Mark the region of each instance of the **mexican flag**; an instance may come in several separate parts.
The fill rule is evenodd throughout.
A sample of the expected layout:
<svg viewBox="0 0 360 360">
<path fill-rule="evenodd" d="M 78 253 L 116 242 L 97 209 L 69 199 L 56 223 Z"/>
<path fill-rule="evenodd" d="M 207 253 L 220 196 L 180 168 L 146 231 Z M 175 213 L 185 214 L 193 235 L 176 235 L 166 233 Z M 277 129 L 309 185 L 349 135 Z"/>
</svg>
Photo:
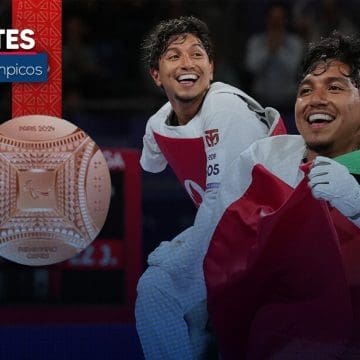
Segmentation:
<svg viewBox="0 0 360 360">
<path fill-rule="evenodd" d="M 353 325 L 353 316 L 349 285 L 360 285 L 360 273 L 357 269 L 360 263 L 360 236 L 358 228 L 325 202 L 313 199 L 305 177 L 295 190 L 260 165 L 256 165 L 252 172 L 252 184 L 241 198 L 230 205 L 224 213 L 215 231 L 204 262 L 204 270 L 208 296 L 208 308 L 211 326 L 218 340 L 219 349 L 223 359 L 266 359 L 275 358 L 290 359 L 294 358 L 303 359 L 325 356 L 336 356 L 344 352 L 344 345 L 352 335 Z M 360 174 L 359 152 L 338 159 L 354 174 Z"/>
</svg>

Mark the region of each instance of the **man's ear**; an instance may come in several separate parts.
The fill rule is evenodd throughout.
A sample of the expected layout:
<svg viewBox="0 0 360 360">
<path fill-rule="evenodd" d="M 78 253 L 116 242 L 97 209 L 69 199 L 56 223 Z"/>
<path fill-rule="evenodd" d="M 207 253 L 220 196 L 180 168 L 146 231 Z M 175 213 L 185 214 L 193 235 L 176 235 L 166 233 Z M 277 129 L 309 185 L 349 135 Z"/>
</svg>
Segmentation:
<svg viewBox="0 0 360 360">
<path fill-rule="evenodd" d="M 214 62 L 212 61 L 210 62 L 211 68 L 210 82 L 211 81 L 213 81 L 214 67 Z"/>
<path fill-rule="evenodd" d="M 150 69 L 150 71 L 149 72 L 154 81 L 157 86 L 161 87 L 162 84 L 160 80 L 159 70 L 155 69 Z"/>
</svg>

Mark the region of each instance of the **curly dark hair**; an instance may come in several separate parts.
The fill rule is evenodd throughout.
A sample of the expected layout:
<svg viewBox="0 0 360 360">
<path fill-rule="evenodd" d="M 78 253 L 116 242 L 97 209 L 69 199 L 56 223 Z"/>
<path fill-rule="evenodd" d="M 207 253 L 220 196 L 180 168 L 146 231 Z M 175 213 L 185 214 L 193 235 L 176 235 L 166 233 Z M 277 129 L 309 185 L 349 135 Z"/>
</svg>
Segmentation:
<svg viewBox="0 0 360 360">
<path fill-rule="evenodd" d="M 196 36 L 201 42 L 211 62 L 213 59 L 213 47 L 208 26 L 201 20 L 193 16 L 183 16 L 178 18 L 161 21 L 147 36 L 144 40 L 141 46 L 142 52 L 142 57 L 146 67 L 149 69 L 158 69 L 158 63 L 160 58 L 164 53 L 171 40 L 175 37 L 187 33 Z"/>
<path fill-rule="evenodd" d="M 344 35 L 337 31 L 333 31 L 331 35 L 327 37 L 321 38 L 318 42 L 310 43 L 307 52 L 304 57 L 302 64 L 302 78 L 313 71 L 322 61 L 325 64 L 324 71 L 329 65 L 327 61 L 332 59 L 340 61 L 350 67 L 350 73 L 343 73 L 343 75 L 350 77 L 354 85 L 358 88 L 360 88 L 360 39 L 352 35 Z"/>
</svg>

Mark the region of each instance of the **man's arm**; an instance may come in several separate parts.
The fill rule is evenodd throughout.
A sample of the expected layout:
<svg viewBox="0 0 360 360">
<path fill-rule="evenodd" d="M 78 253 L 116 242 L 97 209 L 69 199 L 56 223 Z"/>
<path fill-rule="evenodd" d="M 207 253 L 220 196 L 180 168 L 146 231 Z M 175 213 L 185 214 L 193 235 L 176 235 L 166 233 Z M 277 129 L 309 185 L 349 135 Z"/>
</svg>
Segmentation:
<svg viewBox="0 0 360 360">
<path fill-rule="evenodd" d="M 149 172 L 156 173 L 163 171 L 167 167 L 167 162 L 156 142 L 154 138 L 153 132 L 151 124 L 152 119 L 148 119 L 150 120 L 147 122 L 145 134 L 143 138 L 143 147 L 141 156 L 140 161 L 141 166 L 144 170 Z"/>
</svg>

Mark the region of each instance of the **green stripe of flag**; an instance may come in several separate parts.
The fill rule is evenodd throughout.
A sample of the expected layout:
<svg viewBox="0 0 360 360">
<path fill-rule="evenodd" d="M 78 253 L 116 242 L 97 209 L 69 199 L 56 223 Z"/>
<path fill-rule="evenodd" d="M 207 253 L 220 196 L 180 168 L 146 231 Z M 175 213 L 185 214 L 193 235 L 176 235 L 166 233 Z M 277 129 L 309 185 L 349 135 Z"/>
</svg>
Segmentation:
<svg viewBox="0 0 360 360">
<path fill-rule="evenodd" d="M 352 174 L 356 174 L 360 175 L 360 150 L 358 150 L 336 157 L 335 160 L 347 167 Z"/>
</svg>

